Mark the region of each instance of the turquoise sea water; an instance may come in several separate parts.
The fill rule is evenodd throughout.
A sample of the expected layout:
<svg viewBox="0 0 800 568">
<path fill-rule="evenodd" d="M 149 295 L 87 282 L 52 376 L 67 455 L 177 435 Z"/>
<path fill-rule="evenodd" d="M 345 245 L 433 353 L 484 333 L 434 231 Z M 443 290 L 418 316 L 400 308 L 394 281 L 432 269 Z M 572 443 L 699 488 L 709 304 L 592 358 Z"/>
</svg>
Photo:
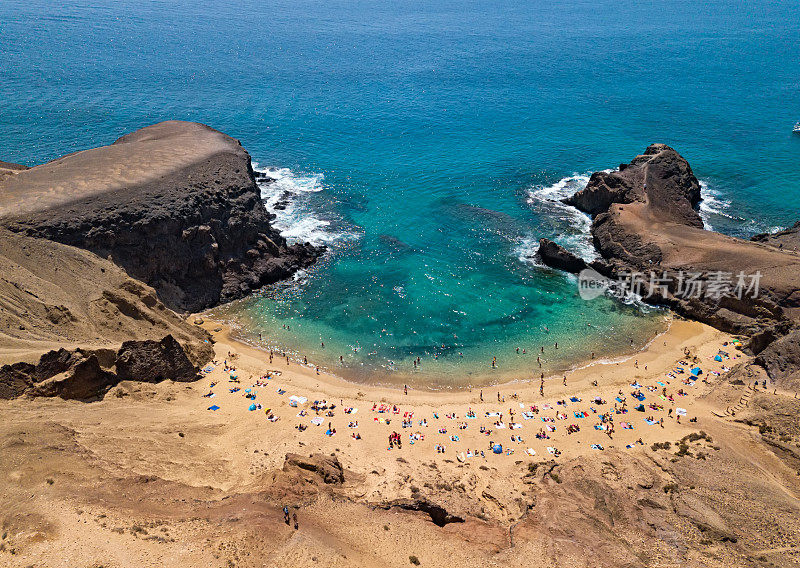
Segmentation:
<svg viewBox="0 0 800 568">
<path fill-rule="evenodd" d="M 570 277 L 537 267 L 531 258 L 538 237 L 554 237 L 584 255 L 592 254 L 587 235 L 588 219 L 551 201 L 580 188 L 588 172 L 625 163 L 652 142 L 666 142 L 682 152 L 705 185 L 703 213 L 710 227 L 741 236 L 789 224 L 800 217 L 800 137 L 790 132 L 800 113 L 800 5 L 796 2 L 725 2 L 513 1 L 503 2 L 227 1 L 183 2 L 6 0 L 0 4 L 0 159 L 33 165 L 70 152 L 110 142 L 130 130 L 165 119 L 199 120 L 240 139 L 259 166 L 278 180 L 262 189 L 286 236 L 328 244 L 329 252 L 320 264 L 299 279 L 218 311 L 219 315 L 237 320 L 248 338 L 297 353 L 350 378 L 378 377 L 438 385 L 460 385 L 502 378 L 539 376 L 536 352 L 545 345 L 544 370 L 554 370 L 596 352 L 610 355 L 646 341 L 662 326 L 663 315 L 601 299 L 584 303 Z M 415 357 L 421 357 L 421 370 L 412 374 Z"/>
</svg>

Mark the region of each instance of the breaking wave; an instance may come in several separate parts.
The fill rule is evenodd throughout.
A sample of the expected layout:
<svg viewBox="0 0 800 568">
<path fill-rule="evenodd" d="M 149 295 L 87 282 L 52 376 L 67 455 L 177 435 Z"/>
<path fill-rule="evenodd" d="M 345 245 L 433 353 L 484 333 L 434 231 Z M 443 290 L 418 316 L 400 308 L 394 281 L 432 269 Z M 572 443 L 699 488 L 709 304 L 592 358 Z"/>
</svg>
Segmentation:
<svg viewBox="0 0 800 568">
<path fill-rule="evenodd" d="M 266 209 L 275 216 L 272 224 L 290 244 L 298 242 L 307 242 L 317 246 L 333 244 L 340 241 L 358 237 L 351 231 L 335 229 L 337 224 L 332 220 L 323 218 L 311 205 L 311 196 L 324 190 L 324 174 L 298 174 L 287 168 L 259 168 L 257 164 L 253 163 L 256 179 Z"/>
<path fill-rule="evenodd" d="M 560 245 L 587 261 L 595 260 L 598 256 L 593 246 L 590 232 L 591 224 L 591 217 L 568 205 L 564 204 L 561 200 L 572 195 L 585 187 L 589 180 L 589 174 L 576 174 L 561 179 L 551 185 L 537 185 L 528 190 L 527 202 L 534 212 L 540 215 L 544 222 L 550 224 L 549 232 Z M 538 250 L 538 236 L 530 235 L 522 240 L 514 250 L 521 261 L 538 265 L 534 256 Z"/>
</svg>

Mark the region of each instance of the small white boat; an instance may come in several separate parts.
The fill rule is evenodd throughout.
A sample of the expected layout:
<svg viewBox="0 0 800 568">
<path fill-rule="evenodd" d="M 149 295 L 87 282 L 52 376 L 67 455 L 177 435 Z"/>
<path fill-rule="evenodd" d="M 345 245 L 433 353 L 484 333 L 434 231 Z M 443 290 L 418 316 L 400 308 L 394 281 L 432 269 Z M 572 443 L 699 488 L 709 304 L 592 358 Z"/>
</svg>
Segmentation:
<svg viewBox="0 0 800 568">
<path fill-rule="evenodd" d="M 793 132 L 796 133 L 800 133 L 800 122 L 798 122 L 794 125 Z"/>
</svg>

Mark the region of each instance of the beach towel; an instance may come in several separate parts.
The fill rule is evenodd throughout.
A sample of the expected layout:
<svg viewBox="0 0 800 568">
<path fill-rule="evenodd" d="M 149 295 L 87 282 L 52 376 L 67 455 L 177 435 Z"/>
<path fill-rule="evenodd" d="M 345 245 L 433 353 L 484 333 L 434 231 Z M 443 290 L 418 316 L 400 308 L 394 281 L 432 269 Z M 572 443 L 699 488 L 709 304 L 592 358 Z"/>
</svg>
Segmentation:
<svg viewBox="0 0 800 568">
<path fill-rule="evenodd" d="M 323 418 L 321 417 L 315 417 L 310 421 L 313 425 L 320 426 L 323 422 Z"/>
<path fill-rule="evenodd" d="M 676 415 L 681 416 L 686 416 L 687 414 L 687 410 L 683 408 L 678 407 L 677 409 L 676 407 Z"/>
<path fill-rule="evenodd" d="M 216 405 L 213 405 L 209 407 L 208 410 L 215 411 L 219 409 L 220 409 L 220 407 Z"/>
<path fill-rule="evenodd" d="M 286 393 L 286 390 L 282 389 L 278 389 L 277 392 L 280 395 L 282 395 Z"/>
<path fill-rule="evenodd" d="M 536 416 L 531 412 L 523 412 L 522 414 L 523 418 L 527 420 L 532 419 Z"/>
<path fill-rule="evenodd" d="M 644 420 L 648 425 L 654 425 L 658 423 L 657 421 L 647 419 L 646 417 Z"/>
<path fill-rule="evenodd" d="M 580 402 L 581 400 L 581 399 L 575 396 L 574 396 L 569 399 L 572 402 Z"/>
<path fill-rule="evenodd" d="M 557 450 L 556 449 L 555 447 L 547 447 L 547 451 L 551 454 L 555 454 Z"/>
<path fill-rule="evenodd" d="M 598 444 L 591 444 L 590 448 L 597 450 L 602 450 L 604 449 L 602 445 Z"/>
</svg>

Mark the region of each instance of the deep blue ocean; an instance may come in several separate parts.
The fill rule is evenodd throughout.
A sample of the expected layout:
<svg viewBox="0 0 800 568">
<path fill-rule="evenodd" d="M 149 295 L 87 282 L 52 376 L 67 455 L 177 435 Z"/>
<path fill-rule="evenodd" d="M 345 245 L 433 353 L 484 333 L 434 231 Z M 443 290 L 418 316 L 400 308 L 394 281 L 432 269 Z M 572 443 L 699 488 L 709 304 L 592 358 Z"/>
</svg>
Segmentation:
<svg viewBox="0 0 800 568">
<path fill-rule="evenodd" d="M 687 158 L 704 185 L 703 218 L 715 229 L 741 236 L 788 225 L 800 218 L 800 137 L 790 131 L 800 116 L 800 5 L 795 1 L 706 2 L 542 1 L 256 1 L 4 0 L 0 3 L 0 160 L 34 165 L 70 152 L 109 143 L 126 132 L 166 119 L 198 120 L 241 140 L 259 167 L 278 180 L 263 187 L 264 197 L 286 237 L 326 244 L 330 249 L 319 265 L 296 279 L 216 312 L 237 322 L 245 338 L 300 355 L 346 377 L 449 385 L 538 376 L 537 351 L 547 372 L 586 358 L 593 350 L 604 357 L 640 346 L 664 326 L 664 313 L 601 299 L 583 302 L 572 278 L 537 266 L 532 257 L 539 237 L 553 237 L 581 254 L 591 255 L 587 218 L 553 201 L 580 188 L 591 171 L 616 167 L 655 142 L 669 143 Z"/>
</svg>

